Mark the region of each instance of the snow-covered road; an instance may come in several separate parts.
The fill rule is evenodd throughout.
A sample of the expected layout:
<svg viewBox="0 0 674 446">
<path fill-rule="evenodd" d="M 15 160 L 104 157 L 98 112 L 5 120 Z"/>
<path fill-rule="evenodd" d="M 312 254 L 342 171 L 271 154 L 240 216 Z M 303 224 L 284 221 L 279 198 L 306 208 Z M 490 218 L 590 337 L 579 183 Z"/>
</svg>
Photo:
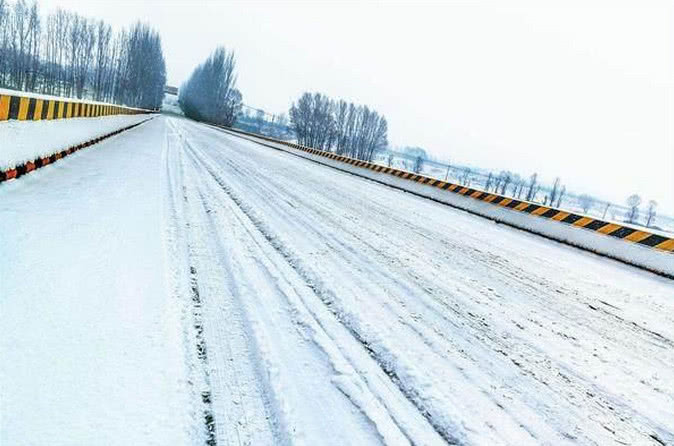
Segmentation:
<svg viewBox="0 0 674 446">
<path fill-rule="evenodd" d="M 0 363 L 1 396 L 0 444 L 307 444 L 674 444 L 674 282 L 571 248 L 182 119 L 161 117 L 0 188 Z"/>
</svg>

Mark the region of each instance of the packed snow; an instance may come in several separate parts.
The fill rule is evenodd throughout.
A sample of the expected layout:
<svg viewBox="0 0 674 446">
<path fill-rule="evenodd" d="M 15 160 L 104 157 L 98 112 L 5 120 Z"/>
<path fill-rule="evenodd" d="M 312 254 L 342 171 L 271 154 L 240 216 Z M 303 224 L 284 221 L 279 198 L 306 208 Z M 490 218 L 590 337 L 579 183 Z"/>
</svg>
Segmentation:
<svg viewBox="0 0 674 446">
<path fill-rule="evenodd" d="M 0 444 L 340 444 L 666 444 L 674 442 L 674 299 L 674 281 L 527 233 L 183 119 L 164 116 L 0 187 L 0 251 L 10 253 L 0 258 L 0 395 Z"/>
</svg>

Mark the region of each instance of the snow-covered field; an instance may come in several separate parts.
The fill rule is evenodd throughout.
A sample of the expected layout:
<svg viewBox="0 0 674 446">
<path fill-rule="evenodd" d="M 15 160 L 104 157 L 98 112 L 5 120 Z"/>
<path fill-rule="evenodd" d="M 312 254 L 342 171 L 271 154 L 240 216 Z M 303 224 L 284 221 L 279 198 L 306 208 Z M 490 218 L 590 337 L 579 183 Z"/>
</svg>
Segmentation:
<svg viewBox="0 0 674 446">
<path fill-rule="evenodd" d="M 659 212 L 654 218 L 651 227 L 646 226 L 646 214 L 645 203 L 640 210 L 640 216 L 637 224 L 629 223 L 628 218 L 629 208 L 619 204 L 612 203 L 607 210 L 606 203 L 595 198 L 586 212 L 576 195 L 565 194 L 559 207 L 566 211 L 584 215 L 625 226 L 629 226 L 639 230 L 644 230 L 670 237 L 674 236 L 674 217 Z M 463 166 L 453 166 L 448 172 L 447 165 L 439 166 L 440 162 L 425 162 L 419 174 L 430 177 L 458 184 L 465 185 L 464 177 L 465 171 Z M 401 157 L 397 151 L 389 166 L 387 151 L 375 155 L 373 162 L 385 166 L 412 171 L 414 164 L 411 159 Z M 484 191 L 486 186 L 488 171 L 478 169 L 473 167 L 469 176 L 470 180 L 467 186 Z M 536 195 L 534 202 L 541 204 L 545 203 L 546 194 L 550 193 L 550 189 L 543 189 Z M 515 198 L 512 192 L 513 184 L 507 190 L 506 197 Z M 526 193 L 519 197 L 522 199 Z M 498 172 L 493 172 L 496 177 Z"/>
<path fill-rule="evenodd" d="M 0 439 L 0 444 L 459 444 L 666 444 L 674 442 L 674 282 L 342 172 L 182 119 L 161 117 L 0 188 Z"/>
<path fill-rule="evenodd" d="M 28 161 L 41 157 L 47 156 L 78 144 L 112 132 L 135 123 L 148 119 L 148 115 L 143 114 L 139 115 L 116 115 L 93 118 L 75 118 L 46 121 L 22 121 L 12 120 L 0 122 L 0 170 L 11 168 Z"/>
</svg>

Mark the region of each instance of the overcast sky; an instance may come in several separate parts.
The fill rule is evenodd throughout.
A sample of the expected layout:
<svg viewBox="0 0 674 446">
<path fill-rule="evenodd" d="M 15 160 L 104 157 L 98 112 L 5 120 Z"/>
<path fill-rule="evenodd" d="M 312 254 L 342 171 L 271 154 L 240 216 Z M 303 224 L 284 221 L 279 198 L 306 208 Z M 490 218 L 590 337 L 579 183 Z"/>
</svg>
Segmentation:
<svg viewBox="0 0 674 446">
<path fill-rule="evenodd" d="M 391 145 L 415 145 L 455 162 L 496 169 L 511 169 L 527 176 L 537 171 L 548 184 L 558 175 L 573 191 L 586 191 L 622 203 L 633 191 L 660 202 L 660 210 L 674 215 L 674 2 L 668 1 L 453 1 L 431 3 L 285 2 L 41 0 L 43 11 L 59 6 L 107 21 L 116 27 L 126 26 L 138 19 L 148 22 L 161 31 L 170 84 L 179 86 L 194 68 L 219 44 L 237 52 L 239 84 L 245 103 L 276 113 L 284 111 L 303 91 L 317 91 L 371 106 L 387 116 Z"/>
</svg>

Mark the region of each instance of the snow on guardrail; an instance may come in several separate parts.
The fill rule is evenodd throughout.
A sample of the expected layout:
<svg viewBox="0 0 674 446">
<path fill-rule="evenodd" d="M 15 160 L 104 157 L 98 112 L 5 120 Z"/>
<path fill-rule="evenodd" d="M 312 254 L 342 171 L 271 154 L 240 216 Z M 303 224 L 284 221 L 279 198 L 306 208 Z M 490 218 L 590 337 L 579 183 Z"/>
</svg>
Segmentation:
<svg viewBox="0 0 674 446">
<path fill-rule="evenodd" d="M 513 199 L 502 195 L 485 192 L 406 171 L 335 154 L 230 128 L 224 128 L 233 134 L 246 137 L 270 147 L 287 151 L 311 160 L 416 194 L 514 227 L 605 256 L 669 277 L 674 279 L 674 239 L 657 234 L 534 203 Z"/>
</svg>

